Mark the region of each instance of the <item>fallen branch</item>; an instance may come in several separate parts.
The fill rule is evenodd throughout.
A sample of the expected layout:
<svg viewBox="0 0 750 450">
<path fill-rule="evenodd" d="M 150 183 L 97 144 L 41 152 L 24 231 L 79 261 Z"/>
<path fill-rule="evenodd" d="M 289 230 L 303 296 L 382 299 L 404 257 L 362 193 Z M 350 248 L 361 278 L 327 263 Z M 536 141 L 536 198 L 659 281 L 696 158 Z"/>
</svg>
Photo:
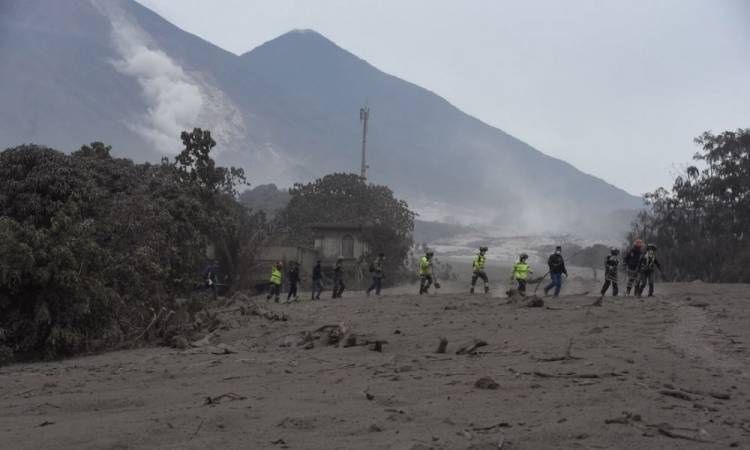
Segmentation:
<svg viewBox="0 0 750 450">
<path fill-rule="evenodd" d="M 474 354 L 478 348 L 489 345 L 485 340 L 474 339 L 472 343 L 464 345 L 456 351 L 456 355 Z"/>
<path fill-rule="evenodd" d="M 492 431 L 497 428 L 508 428 L 512 426 L 507 422 L 499 422 L 499 423 L 492 425 L 484 427 L 475 427 L 471 428 L 471 431 L 477 432 L 479 433 L 488 432 Z"/>
<path fill-rule="evenodd" d="M 225 398 L 229 399 L 231 401 L 240 400 L 244 400 L 247 398 L 234 393 L 225 393 L 215 397 L 207 396 L 204 401 L 204 405 L 215 405 L 221 403 L 221 400 Z"/>
<path fill-rule="evenodd" d="M 196 429 L 194 433 L 189 437 L 188 441 L 192 440 L 198 433 L 203 425 L 204 419 L 201 419 L 201 420 Z"/>
<path fill-rule="evenodd" d="M 558 361 L 579 360 L 584 358 L 576 357 L 572 356 L 571 351 L 574 339 L 570 338 L 564 355 L 559 357 L 543 358 L 535 358 L 536 361 L 543 362 L 554 362 Z"/>
<path fill-rule="evenodd" d="M 699 438 L 680 433 L 674 431 L 668 428 L 663 427 L 659 427 L 658 430 L 659 433 L 670 438 L 687 440 L 697 442 L 706 443 L 710 443 L 714 441 L 712 441 Z"/>
<path fill-rule="evenodd" d="M 532 373 L 536 376 L 543 378 L 556 378 L 571 379 L 575 378 L 596 379 L 610 377 L 616 377 L 621 375 L 615 372 L 601 374 L 589 373 L 584 373 L 580 374 L 576 373 L 556 374 L 551 374 L 539 371 L 535 371 Z"/>
<path fill-rule="evenodd" d="M 658 392 L 663 395 L 668 396 L 687 401 L 694 402 L 696 398 L 684 392 L 677 390 L 673 390 L 665 389 Z"/>
</svg>

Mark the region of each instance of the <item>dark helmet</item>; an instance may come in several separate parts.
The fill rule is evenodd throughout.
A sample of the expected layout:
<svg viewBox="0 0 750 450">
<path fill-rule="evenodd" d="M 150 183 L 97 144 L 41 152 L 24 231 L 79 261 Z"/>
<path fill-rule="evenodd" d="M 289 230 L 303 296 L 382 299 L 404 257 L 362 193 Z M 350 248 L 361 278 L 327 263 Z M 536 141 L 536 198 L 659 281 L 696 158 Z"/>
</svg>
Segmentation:
<svg viewBox="0 0 750 450">
<path fill-rule="evenodd" d="M 385 257 L 385 254 L 382 252 L 380 252 L 378 256 L 382 258 L 383 257 Z"/>
<path fill-rule="evenodd" d="M 426 256 L 430 257 L 434 256 L 434 252 L 432 251 L 427 251 L 426 254 Z"/>
<path fill-rule="evenodd" d="M 488 251 L 488 247 L 484 246 L 482 246 L 478 248 L 480 252 L 484 252 Z"/>
<path fill-rule="evenodd" d="M 528 259 L 528 255 L 526 253 L 522 253 L 521 255 L 520 253 L 520 260 L 524 260 Z"/>
<path fill-rule="evenodd" d="M 619 255 L 620 251 L 619 249 L 613 247 L 612 249 L 611 247 L 611 254 L 614 255 Z"/>
<path fill-rule="evenodd" d="M 656 251 L 657 249 L 656 245 L 654 244 L 648 244 L 647 246 L 647 250 L 651 250 Z"/>
</svg>

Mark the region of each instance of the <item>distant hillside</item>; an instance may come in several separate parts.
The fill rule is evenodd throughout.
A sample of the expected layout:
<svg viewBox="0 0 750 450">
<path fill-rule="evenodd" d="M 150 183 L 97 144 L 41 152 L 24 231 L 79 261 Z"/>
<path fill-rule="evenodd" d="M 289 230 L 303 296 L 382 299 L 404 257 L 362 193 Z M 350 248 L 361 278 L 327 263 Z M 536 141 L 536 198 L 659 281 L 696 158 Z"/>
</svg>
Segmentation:
<svg viewBox="0 0 750 450">
<path fill-rule="evenodd" d="M 471 211 L 471 219 L 502 224 L 509 229 L 568 231 L 604 229 L 596 223 L 613 210 L 640 208 L 639 199 L 560 160 L 545 155 L 520 140 L 467 115 L 436 94 L 381 71 L 313 31 L 292 31 L 238 57 L 178 28 L 132 0 L 94 2 L 87 0 L 2 0 L 0 14 L 0 148 L 30 142 L 70 149 L 97 139 L 113 145 L 115 155 L 153 161 L 179 150 L 179 131 L 197 126 L 211 129 L 219 142 L 219 162 L 244 167 L 253 185 L 272 183 L 281 186 L 312 180 L 327 173 L 358 171 L 360 132 L 358 109 L 367 102 L 371 110 L 369 145 L 370 181 L 388 185 L 415 207 L 430 202 L 441 202 L 448 217 L 456 207 Z"/>
</svg>

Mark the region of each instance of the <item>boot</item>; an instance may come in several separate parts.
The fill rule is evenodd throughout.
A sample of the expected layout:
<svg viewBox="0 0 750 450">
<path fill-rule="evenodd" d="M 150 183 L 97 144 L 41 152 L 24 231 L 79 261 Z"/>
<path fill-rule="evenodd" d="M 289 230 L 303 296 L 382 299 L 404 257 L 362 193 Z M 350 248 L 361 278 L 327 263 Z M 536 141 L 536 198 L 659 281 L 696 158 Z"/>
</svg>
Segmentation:
<svg viewBox="0 0 750 450">
<path fill-rule="evenodd" d="M 489 294 L 490 291 L 489 286 L 485 285 L 484 289 L 484 293 L 487 294 Z"/>
<path fill-rule="evenodd" d="M 603 296 L 602 296 L 598 298 L 592 303 L 592 306 L 596 306 L 598 307 L 602 306 L 602 302 Z"/>
<path fill-rule="evenodd" d="M 470 294 L 472 294 L 472 296 L 475 292 L 475 288 L 472 286 L 470 289 Z"/>
</svg>

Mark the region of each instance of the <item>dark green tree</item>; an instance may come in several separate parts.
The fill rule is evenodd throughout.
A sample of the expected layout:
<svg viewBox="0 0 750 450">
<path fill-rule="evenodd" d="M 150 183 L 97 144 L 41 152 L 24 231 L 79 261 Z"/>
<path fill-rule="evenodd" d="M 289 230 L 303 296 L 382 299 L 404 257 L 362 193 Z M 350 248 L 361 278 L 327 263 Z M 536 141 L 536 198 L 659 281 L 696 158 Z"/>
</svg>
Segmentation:
<svg viewBox="0 0 750 450">
<path fill-rule="evenodd" d="M 412 243 L 412 233 L 414 226 L 414 213 L 409 210 L 406 202 L 395 198 L 393 192 L 386 186 L 367 184 L 358 175 L 338 173 L 329 175 L 308 184 L 296 184 L 289 191 L 290 199 L 285 209 L 281 211 L 277 217 L 277 227 L 285 242 L 297 245 L 311 246 L 314 239 L 311 228 L 313 223 L 330 222 L 363 225 L 365 229 L 364 238 L 373 253 L 384 252 L 392 263 L 390 267 L 393 272 L 399 270 L 405 261 Z"/>
<path fill-rule="evenodd" d="M 750 129 L 740 129 L 716 134 L 707 132 L 694 140 L 702 149 L 693 157 L 697 164 L 689 167 L 675 180 L 671 190 L 661 188 L 645 196 L 648 209 L 640 213 L 629 235 L 629 240 L 641 238 L 658 246 L 660 256 L 674 279 L 679 280 L 699 279 L 716 282 L 750 282 L 750 236 L 748 232 L 750 228 Z"/>
</svg>

